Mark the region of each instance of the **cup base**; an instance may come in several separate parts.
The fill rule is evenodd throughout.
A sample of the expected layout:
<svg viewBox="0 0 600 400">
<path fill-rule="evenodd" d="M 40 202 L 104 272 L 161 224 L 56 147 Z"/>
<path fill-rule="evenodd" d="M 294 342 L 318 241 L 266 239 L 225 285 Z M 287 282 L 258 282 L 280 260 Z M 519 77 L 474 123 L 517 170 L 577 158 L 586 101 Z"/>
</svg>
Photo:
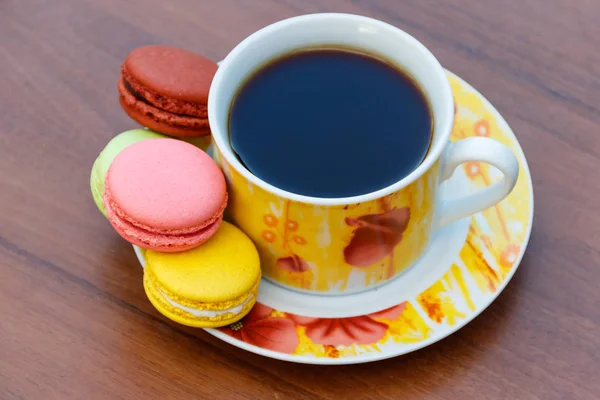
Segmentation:
<svg viewBox="0 0 600 400">
<path fill-rule="evenodd" d="M 263 277 L 257 301 L 265 305 L 284 312 L 311 317 L 332 318 L 341 318 L 367 314 L 380 311 L 413 297 L 428 287 L 442 276 L 456 259 L 465 242 L 469 230 L 470 220 L 467 218 L 448 225 L 436 233 L 423 255 L 411 266 L 393 278 L 368 289 L 352 293 L 323 293 L 303 291 L 293 287 L 274 282 L 267 278 Z"/>
<path fill-rule="evenodd" d="M 333 287 L 326 291 L 320 291 L 300 288 L 283 283 L 264 274 L 263 275 L 263 282 L 267 282 L 282 289 L 286 292 L 293 292 L 310 296 L 315 296 L 320 299 L 324 297 L 342 297 L 353 296 L 376 290 L 388 285 L 393 284 L 397 279 L 404 278 L 408 272 L 420 266 L 426 253 L 432 251 L 432 246 L 436 246 L 440 232 L 436 232 L 437 226 L 433 225 L 432 231 L 435 232 L 420 257 L 408 267 L 391 278 L 367 287 L 364 286 L 365 279 L 365 272 L 359 268 L 355 268 L 348 280 L 345 290 L 339 290 Z M 457 169 L 454 173 L 451 178 L 441 184 L 440 189 L 440 197 L 450 200 L 464 196 L 474 191 L 466 175 L 462 169 Z M 464 239 L 455 246 L 462 246 Z M 434 215 L 433 221 L 438 221 L 438 217 Z M 460 235 L 463 239 L 467 233 Z M 446 232 L 449 228 L 447 227 L 442 231 Z M 285 293 L 281 293 L 279 296 L 283 297 Z"/>
</svg>

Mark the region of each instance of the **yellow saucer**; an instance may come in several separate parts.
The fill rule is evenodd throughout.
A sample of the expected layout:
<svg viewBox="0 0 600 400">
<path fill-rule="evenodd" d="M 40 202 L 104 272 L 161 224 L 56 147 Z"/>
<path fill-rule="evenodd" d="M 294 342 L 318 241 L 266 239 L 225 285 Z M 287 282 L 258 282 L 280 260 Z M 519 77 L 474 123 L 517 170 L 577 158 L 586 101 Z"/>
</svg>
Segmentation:
<svg viewBox="0 0 600 400">
<path fill-rule="evenodd" d="M 168 318 L 184 325 L 205 328 L 225 326 L 237 321 L 247 314 L 255 303 L 261 276 L 259 255 L 253 243 L 241 230 L 224 221 L 216 234 L 201 246 L 184 252 L 174 253 L 164 253 L 151 250 L 145 251 L 146 265 L 144 272 L 144 289 L 149 299 L 158 311 Z"/>
</svg>

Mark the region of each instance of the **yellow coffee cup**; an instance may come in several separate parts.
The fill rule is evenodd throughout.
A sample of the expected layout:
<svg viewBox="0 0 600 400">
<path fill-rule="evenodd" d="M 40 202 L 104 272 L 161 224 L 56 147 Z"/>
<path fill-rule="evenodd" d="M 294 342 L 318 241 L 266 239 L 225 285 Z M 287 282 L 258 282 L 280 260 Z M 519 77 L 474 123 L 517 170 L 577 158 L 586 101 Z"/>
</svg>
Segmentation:
<svg viewBox="0 0 600 400">
<path fill-rule="evenodd" d="M 492 206 L 508 195 L 516 183 L 519 169 L 517 159 L 507 147 L 492 139 L 480 137 L 464 139 L 453 144 L 449 141 L 454 115 L 454 105 L 451 90 L 443 68 L 432 54 L 417 40 L 400 29 L 375 19 L 349 14 L 311 14 L 281 21 L 257 31 L 235 47 L 223 61 L 213 80 L 208 100 L 208 113 L 213 139 L 213 152 L 227 179 L 229 193 L 228 218 L 251 238 L 259 249 L 264 278 L 291 289 L 322 294 L 347 294 L 371 289 L 392 279 L 415 263 L 426 250 L 432 236 L 439 227 Z M 229 141 L 228 126 L 229 111 L 236 92 L 248 77 L 258 68 L 279 55 L 320 44 L 344 46 L 379 55 L 403 67 L 419 84 L 430 104 L 433 117 L 433 135 L 430 150 L 422 163 L 407 176 L 387 187 L 368 194 L 344 198 L 318 198 L 287 192 L 256 177 L 236 158 Z M 497 167 L 504 176 L 500 181 L 476 193 L 468 193 L 457 199 L 445 199 L 439 189 L 441 182 L 449 178 L 459 164 L 476 161 L 485 162 Z M 294 151 L 289 149 L 274 149 L 274 151 Z"/>
</svg>

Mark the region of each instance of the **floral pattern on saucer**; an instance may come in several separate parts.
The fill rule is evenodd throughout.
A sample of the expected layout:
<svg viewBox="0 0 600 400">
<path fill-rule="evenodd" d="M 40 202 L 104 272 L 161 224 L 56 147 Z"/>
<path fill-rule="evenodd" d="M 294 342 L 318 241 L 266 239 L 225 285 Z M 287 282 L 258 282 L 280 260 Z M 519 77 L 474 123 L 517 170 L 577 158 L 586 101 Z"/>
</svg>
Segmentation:
<svg viewBox="0 0 600 400">
<path fill-rule="evenodd" d="M 323 363 L 343 363 L 341 359 L 347 358 L 349 363 L 373 360 L 410 352 L 449 335 L 474 318 L 495 299 L 514 273 L 522 256 L 530 234 L 533 209 L 533 196 L 530 177 L 526 162 L 516 138 L 499 114 L 483 96 L 455 75 L 448 73 L 456 104 L 455 110 L 456 116 L 451 141 L 473 136 L 483 136 L 495 139 L 510 147 L 518 156 L 522 171 L 514 190 L 504 201 L 472 217 L 469 233 L 459 256 L 440 279 L 413 299 L 376 313 L 348 318 L 314 318 L 295 315 L 279 311 L 258 303 L 248 316 L 232 326 L 208 331 L 213 334 L 246 349 L 262 354 L 293 361 Z M 471 162 L 462 165 L 472 186 L 479 189 L 490 185 L 501 178 L 500 173 L 485 163 Z M 304 269 L 303 259 L 281 259 L 281 267 L 294 271 Z M 275 225 L 275 220 L 264 220 L 267 226 Z M 394 353 L 377 357 L 376 353 Z"/>
</svg>

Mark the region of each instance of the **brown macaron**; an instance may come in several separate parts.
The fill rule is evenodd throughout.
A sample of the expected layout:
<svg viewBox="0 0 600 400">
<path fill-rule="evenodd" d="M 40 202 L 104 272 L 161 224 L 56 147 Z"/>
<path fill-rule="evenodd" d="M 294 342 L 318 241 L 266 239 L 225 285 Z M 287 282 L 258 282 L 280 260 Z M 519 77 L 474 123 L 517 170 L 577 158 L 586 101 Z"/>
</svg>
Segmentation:
<svg viewBox="0 0 600 400">
<path fill-rule="evenodd" d="M 210 134 L 207 111 L 208 95 L 212 81 L 218 67 L 216 63 L 193 52 L 169 46 L 149 45 L 137 48 L 130 53 L 123 63 L 121 69 L 122 74 L 118 85 L 120 104 L 128 115 L 137 122 L 157 132 L 178 137 L 188 137 L 201 136 Z"/>
</svg>

